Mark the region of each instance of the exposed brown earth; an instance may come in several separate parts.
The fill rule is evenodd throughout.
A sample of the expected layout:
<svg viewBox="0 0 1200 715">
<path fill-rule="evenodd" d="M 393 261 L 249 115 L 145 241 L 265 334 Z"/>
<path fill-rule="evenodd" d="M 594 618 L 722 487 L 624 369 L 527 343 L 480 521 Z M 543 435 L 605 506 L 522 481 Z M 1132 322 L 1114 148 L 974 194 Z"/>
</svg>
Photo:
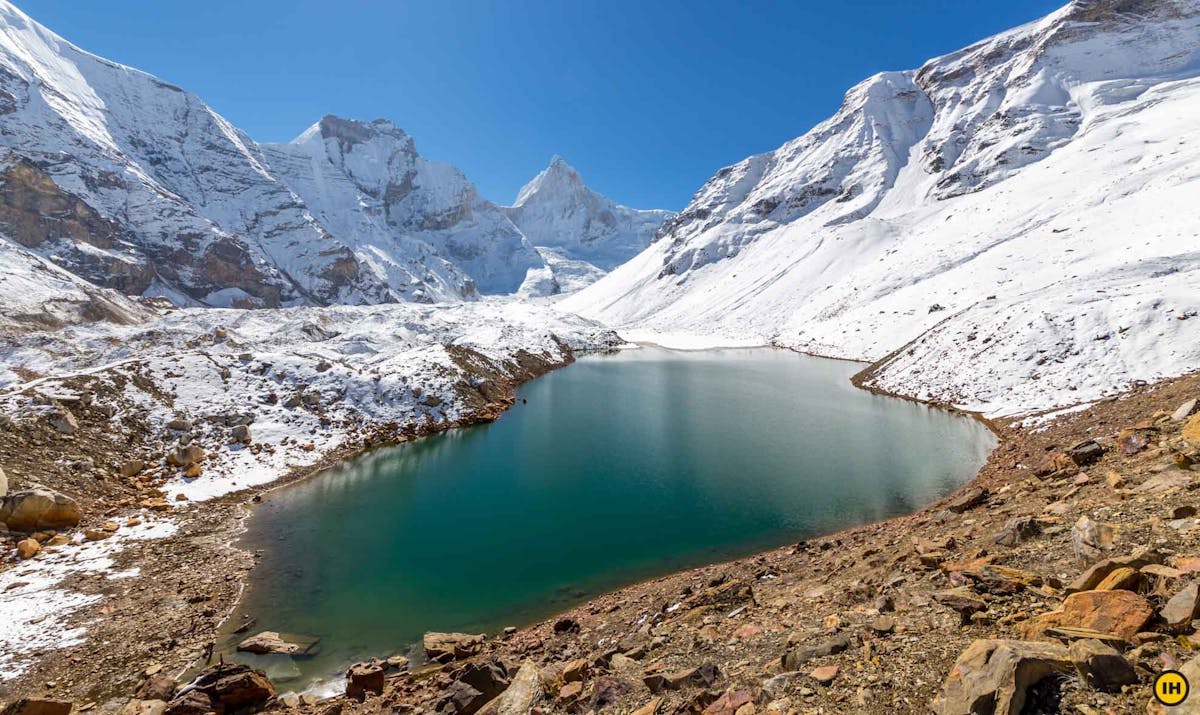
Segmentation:
<svg viewBox="0 0 1200 715">
<path fill-rule="evenodd" d="M 741 560 L 667 576 L 602 596 L 544 623 L 483 639 L 443 637 L 428 640 L 429 663 L 382 662 L 354 667 L 347 685 L 355 697 L 321 701 L 262 694 L 249 674 L 231 674 L 255 693 L 254 709 L 323 713 L 431 712 L 804 713 L 992 712 L 1147 712 L 1153 676 L 1164 669 L 1187 668 L 1199 640 L 1191 618 L 1200 614 L 1200 524 L 1195 463 L 1200 463 L 1200 418 L 1172 419 L 1171 412 L 1200 393 L 1200 376 L 1192 375 L 1138 390 L 1036 427 L 996 425 L 1002 441 L 975 479 L 952 496 L 913 515 L 848 530 Z M 131 558 L 159 577 L 96 585 L 116 592 L 100 606 L 110 609 L 111 625 L 85 610 L 89 639 L 81 647 L 47 653 L 10 696 L 53 697 L 113 710 L 142 689 L 129 711 L 184 713 L 239 708 L 216 693 L 199 705 L 194 694 L 181 699 L 160 674 L 178 672 L 203 652 L 235 600 L 251 557 L 227 547 L 246 494 L 187 512 L 179 536 L 149 543 Z M 128 497 L 114 487 L 87 498 L 86 511 Z M 65 446 L 43 437 L 20 448 L 41 449 L 47 458 Z M 496 411 L 511 400 L 511 384 L 504 395 L 480 397 Z"/>
</svg>

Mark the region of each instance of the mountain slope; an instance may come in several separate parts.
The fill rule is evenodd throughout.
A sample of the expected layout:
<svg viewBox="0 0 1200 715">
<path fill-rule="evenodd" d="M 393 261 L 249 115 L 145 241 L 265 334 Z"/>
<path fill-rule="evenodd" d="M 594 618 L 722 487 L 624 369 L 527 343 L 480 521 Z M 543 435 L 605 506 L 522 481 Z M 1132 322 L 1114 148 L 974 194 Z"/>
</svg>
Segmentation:
<svg viewBox="0 0 1200 715">
<path fill-rule="evenodd" d="M 587 187 L 579 173 L 561 157 L 555 155 L 548 166 L 520 190 L 513 206 L 504 209 L 511 220 L 543 254 L 563 292 L 572 290 L 627 261 L 650 244 L 660 226 L 675 214 L 665 210 L 639 210 L 620 205 Z M 599 269 L 594 273 L 578 262 Z"/>
<path fill-rule="evenodd" d="M 1045 18 L 927 63 L 920 70 L 879 74 L 850 91 L 838 114 L 789 144 L 717 172 L 648 250 L 563 305 L 627 331 L 704 333 L 710 341 L 768 341 L 835 357 L 886 361 L 867 378 L 871 386 L 997 413 L 1018 412 L 1093 399 L 1134 379 L 1152 379 L 1200 367 L 1200 250 L 1200 216 L 1186 209 L 1200 197 L 1200 131 L 1192 119 L 1200 109 L 1200 1 L 1078 0 Z"/>
<path fill-rule="evenodd" d="M 18 243 L 93 282 L 131 294 L 167 296 L 179 304 L 252 307 L 300 304 L 373 303 L 403 299 L 461 299 L 481 290 L 514 291 L 529 267 L 541 268 L 541 258 L 497 210 L 488 208 L 457 170 L 422 163 L 402 131 L 352 123 L 322 122 L 345 130 L 338 136 L 302 136 L 312 145 L 342 142 L 348 153 L 327 152 L 328 165 L 286 176 L 301 190 L 308 171 L 361 179 L 337 184 L 336 196 L 300 195 L 277 175 L 266 152 L 195 96 L 142 72 L 88 54 L 41 26 L 6 1 L 0 0 L 0 209 L 0 227 Z M 394 175 L 370 175 L 358 158 L 372 159 L 371 151 L 395 152 Z M 416 168 L 421 179 L 415 198 L 373 195 L 373 191 L 393 191 Z M 304 202 L 309 199 L 344 199 L 345 205 L 322 201 L 315 211 Z M 374 130 L 373 138 L 360 141 L 354 133 Z M 378 208 L 390 214 L 377 220 L 369 217 Z M 399 222 L 390 213 L 402 207 Z"/>
<path fill-rule="evenodd" d="M 397 298 L 419 301 L 452 297 L 471 298 L 477 293 L 512 293 L 520 287 L 529 269 L 540 269 L 544 262 L 497 206 L 481 198 L 474 186 L 455 167 L 426 160 L 417 154 L 412 138 L 390 122 L 379 120 L 369 123 L 326 116 L 290 144 L 263 146 L 272 171 L 302 200 L 325 230 L 350 244 L 359 263 L 379 281 L 391 287 Z"/>
</svg>

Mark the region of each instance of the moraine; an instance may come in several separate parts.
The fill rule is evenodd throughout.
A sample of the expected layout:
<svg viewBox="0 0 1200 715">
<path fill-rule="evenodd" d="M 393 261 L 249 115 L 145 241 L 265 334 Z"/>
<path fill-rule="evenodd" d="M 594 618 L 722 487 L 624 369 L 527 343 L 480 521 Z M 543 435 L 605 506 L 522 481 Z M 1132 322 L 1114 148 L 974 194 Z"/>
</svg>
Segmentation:
<svg viewBox="0 0 1200 715">
<path fill-rule="evenodd" d="M 877 396 L 852 387 L 849 379 L 861 366 L 766 348 L 688 352 L 644 348 L 581 358 L 576 364 L 525 385 L 515 406 L 497 422 L 379 451 L 269 496 L 251 519 L 244 545 L 262 552 L 239 612 L 256 618 L 254 629 L 307 634 L 321 638 L 317 655 L 308 658 L 235 656 L 264 666 L 289 690 L 339 681 L 347 663 L 413 649 L 425 631 L 498 632 L 503 626 L 528 624 L 619 586 L 692 566 L 738 557 L 845 526 L 913 511 L 952 490 L 975 473 L 996 441 L 976 420 L 902 400 Z"/>
</svg>

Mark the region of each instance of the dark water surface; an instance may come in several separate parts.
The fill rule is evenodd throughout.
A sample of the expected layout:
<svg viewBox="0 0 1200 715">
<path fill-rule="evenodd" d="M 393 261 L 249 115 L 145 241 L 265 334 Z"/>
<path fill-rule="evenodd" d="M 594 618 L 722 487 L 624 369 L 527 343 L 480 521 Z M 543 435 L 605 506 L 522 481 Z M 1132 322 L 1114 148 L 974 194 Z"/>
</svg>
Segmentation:
<svg viewBox="0 0 1200 715">
<path fill-rule="evenodd" d="M 582 359 L 523 387 L 518 404 L 497 422 L 379 451 L 268 497 L 250 521 L 246 545 L 264 551 L 240 611 L 257 617 L 255 629 L 312 634 L 322 638 L 320 654 L 308 659 L 273 659 L 269 667 L 287 688 L 303 689 L 316 680 L 338 678 L 348 662 L 407 650 L 428 630 L 490 632 L 539 619 L 615 587 L 683 568 L 749 554 L 835 528 L 913 511 L 956 487 L 978 470 L 995 440 L 974 420 L 904 401 L 872 395 L 851 386 L 848 378 L 862 366 L 765 348 L 683 352 L 647 348 Z"/>
</svg>

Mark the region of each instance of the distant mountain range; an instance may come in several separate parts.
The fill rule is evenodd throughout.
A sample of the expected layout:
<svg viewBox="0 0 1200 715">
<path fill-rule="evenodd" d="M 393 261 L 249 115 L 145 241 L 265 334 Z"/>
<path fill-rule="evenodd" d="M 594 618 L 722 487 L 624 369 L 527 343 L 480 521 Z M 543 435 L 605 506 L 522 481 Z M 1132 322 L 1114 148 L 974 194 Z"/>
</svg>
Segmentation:
<svg viewBox="0 0 1200 715">
<path fill-rule="evenodd" d="M 0 237 L 95 284 L 129 295 L 166 297 L 178 305 L 261 307 L 313 304 L 464 300 L 483 294 L 515 293 L 530 279 L 526 294 L 558 292 L 554 265 L 562 263 L 577 287 L 579 269 L 592 278 L 646 246 L 668 212 L 638 212 L 618 205 L 584 187 L 576 172 L 557 159 L 538 179 L 566 171 L 576 183 L 569 187 L 550 184 L 521 193 L 526 202 L 508 210 L 481 197 L 472 183 L 453 166 L 429 161 L 418 155 L 411 137 L 387 121 L 364 122 L 326 116 L 289 144 L 257 144 L 194 95 L 147 74 L 89 54 L 42 27 L 12 5 L 0 0 Z M 587 234 L 573 243 L 562 238 L 581 225 Z M 538 250 L 544 237 L 554 254 L 549 263 Z M 605 263 L 593 268 L 590 256 Z"/>
</svg>

